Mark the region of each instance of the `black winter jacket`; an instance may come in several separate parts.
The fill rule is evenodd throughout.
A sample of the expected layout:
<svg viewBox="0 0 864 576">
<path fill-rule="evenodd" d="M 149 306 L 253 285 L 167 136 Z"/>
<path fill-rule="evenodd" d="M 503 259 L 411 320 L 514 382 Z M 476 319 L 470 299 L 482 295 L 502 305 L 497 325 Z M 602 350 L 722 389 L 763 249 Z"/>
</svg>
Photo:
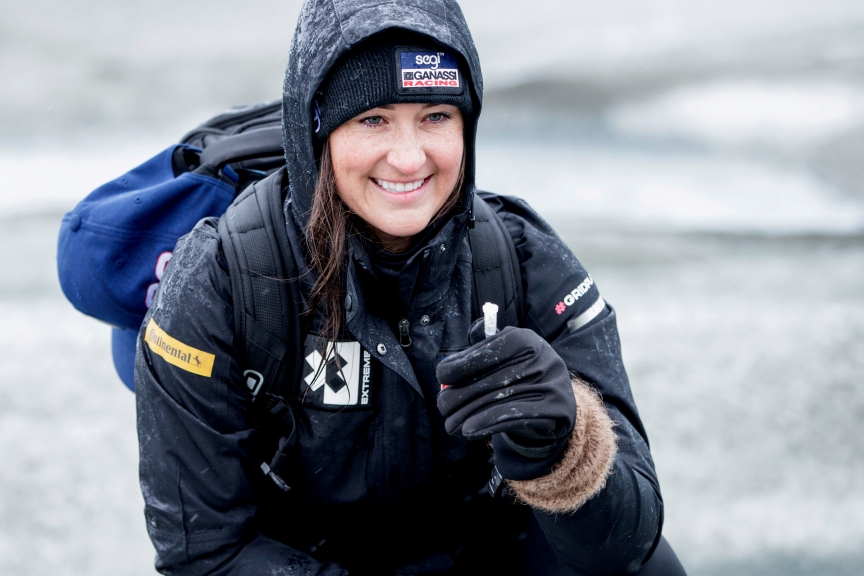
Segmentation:
<svg viewBox="0 0 864 576">
<path fill-rule="evenodd" d="M 622 574 L 636 572 L 658 541 L 662 523 L 662 501 L 647 442 L 622 363 L 614 310 L 602 304 L 596 284 L 550 227 L 520 199 L 483 194 L 510 231 L 518 255 L 525 296 L 524 325 L 547 339 L 569 368 L 598 391 L 615 426 L 619 449 L 605 488 L 573 514 L 550 515 L 482 492 L 492 467 L 488 445 L 447 435 L 434 400 L 439 389 L 434 370 L 443 355 L 466 348 L 471 316 L 471 254 L 465 231 L 471 212 L 458 209 L 410 258 L 396 281 L 397 294 L 384 294 L 363 241 L 352 238 L 347 272 L 346 327 L 337 350 L 348 368 L 317 373 L 322 311 L 318 310 L 307 338 L 303 382 L 292 383 L 299 435 L 294 464 L 286 479 L 292 490 L 284 494 L 258 468 L 272 453 L 273 441 L 250 411 L 252 396 L 245 385 L 234 342 L 231 285 L 214 218 L 205 220 L 179 242 L 141 331 L 136 366 L 141 481 L 148 530 L 157 551 L 157 569 L 166 574 L 566 574 Z M 290 187 L 284 215 L 305 295 L 314 281 L 301 240 L 314 187 L 315 163 L 312 150 L 309 106 L 314 91 L 340 53 L 369 35 L 395 25 L 430 35 L 460 53 L 471 70 L 477 111 L 483 94 L 476 52 L 458 6 L 449 0 L 413 0 L 410 4 L 371 1 L 312 0 L 303 7 L 289 62 L 283 108 L 287 168 L 273 176 Z M 471 206 L 475 120 L 466 126 L 468 169 L 462 206 Z M 404 349 L 396 339 L 396 322 L 407 318 L 413 344 Z M 297 314 L 305 303 L 274 313 Z M 599 301 L 601 313 L 588 312 Z"/>
</svg>

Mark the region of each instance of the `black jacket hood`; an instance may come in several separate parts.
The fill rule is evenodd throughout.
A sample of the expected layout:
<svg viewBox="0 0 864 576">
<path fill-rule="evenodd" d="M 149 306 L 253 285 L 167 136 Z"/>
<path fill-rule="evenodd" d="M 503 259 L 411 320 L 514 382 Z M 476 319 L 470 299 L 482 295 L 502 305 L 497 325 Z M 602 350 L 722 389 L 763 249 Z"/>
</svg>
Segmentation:
<svg viewBox="0 0 864 576">
<path fill-rule="evenodd" d="M 461 55 L 470 72 L 469 86 L 474 97 L 474 114 L 465 120 L 466 161 L 463 206 L 471 206 L 474 189 L 476 127 L 482 103 L 483 83 L 477 50 L 459 5 L 453 0 L 307 0 L 301 9 L 292 44 L 283 87 L 283 139 L 294 219 L 305 229 L 311 209 L 318 169 L 313 148 L 313 123 L 310 111 L 314 95 L 339 57 L 358 43 L 375 34 L 391 28 L 399 28 L 426 35 Z"/>
</svg>

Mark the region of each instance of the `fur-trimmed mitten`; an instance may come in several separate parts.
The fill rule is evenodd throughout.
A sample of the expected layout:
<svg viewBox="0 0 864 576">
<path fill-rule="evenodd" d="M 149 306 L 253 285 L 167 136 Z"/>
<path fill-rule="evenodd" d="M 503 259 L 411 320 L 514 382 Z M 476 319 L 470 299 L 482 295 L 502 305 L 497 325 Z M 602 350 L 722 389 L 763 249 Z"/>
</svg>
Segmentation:
<svg viewBox="0 0 864 576">
<path fill-rule="evenodd" d="M 552 511 L 575 510 L 603 487 L 614 459 L 616 448 L 612 424 L 599 397 L 585 384 L 578 380 L 572 381 L 564 362 L 544 339 L 529 329 L 509 327 L 461 352 L 450 356 L 439 364 L 436 373 L 442 388 L 437 400 L 438 408 L 445 417 L 445 427 L 449 434 L 460 434 L 469 439 L 491 437 L 496 467 L 520 499 L 537 508 Z"/>
<path fill-rule="evenodd" d="M 617 449 L 613 424 L 598 394 L 578 379 L 574 379 L 572 385 L 577 404 L 576 424 L 563 455 L 549 474 L 535 479 L 521 481 L 509 480 L 508 485 L 517 498 L 533 507 L 547 512 L 558 513 L 575 511 L 603 488 L 612 469 Z"/>
</svg>

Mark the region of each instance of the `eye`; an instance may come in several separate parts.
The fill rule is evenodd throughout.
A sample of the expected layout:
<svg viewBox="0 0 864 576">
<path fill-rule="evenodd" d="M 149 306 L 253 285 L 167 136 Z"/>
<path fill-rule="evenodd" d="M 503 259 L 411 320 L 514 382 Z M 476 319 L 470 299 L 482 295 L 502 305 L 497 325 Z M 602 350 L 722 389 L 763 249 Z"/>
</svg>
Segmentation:
<svg viewBox="0 0 864 576">
<path fill-rule="evenodd" d="M 381 124 L 383 122 L 383 118 L 379 116 L 371 116 L 365 118 L 360 121 L 363 123 L 372 126 L 376 126 Z"/>
<path fill-rule="evenodd" d="M 446 121 L 451 116 L 443 112 L 435 112 L 437 113 L 432 113 L 427 116 L 428 120 L 433 123 L 440 123 Z"/>
</svg>

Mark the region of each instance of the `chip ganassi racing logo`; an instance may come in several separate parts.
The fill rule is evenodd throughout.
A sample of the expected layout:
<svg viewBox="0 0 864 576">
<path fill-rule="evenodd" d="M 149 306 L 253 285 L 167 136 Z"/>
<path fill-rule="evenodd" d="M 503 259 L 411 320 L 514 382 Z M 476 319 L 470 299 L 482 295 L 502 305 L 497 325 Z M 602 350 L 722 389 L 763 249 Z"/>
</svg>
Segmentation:
<svg viewBox="0 0 864 576">
<path fill-rule="evenodd" d="M 556 304 L 555 309 L 556 313 L 559 315 L 563 314 L 566 309 L 575 303 L 590 290 L 594 283 L 593 279 L 589 275 L 574 289 L 570 293 L 565 296 L 563 300 Z"/>
<path fill-rule="evenodd" d="M 458 68 L 455 56 L 445 52 L 413 52 L 408 51 L 399 53 L 399 58 L 401 66 L 401 88 L 441 87 L 460 88 L 460 82 Z"/>
</svg>

